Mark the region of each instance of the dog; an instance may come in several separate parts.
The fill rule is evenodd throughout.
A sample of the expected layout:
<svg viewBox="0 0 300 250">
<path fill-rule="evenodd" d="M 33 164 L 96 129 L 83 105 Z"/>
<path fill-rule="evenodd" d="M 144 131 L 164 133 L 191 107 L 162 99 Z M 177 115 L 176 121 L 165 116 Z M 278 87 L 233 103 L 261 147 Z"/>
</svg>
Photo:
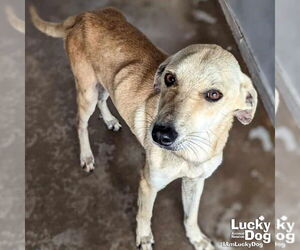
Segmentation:
<svg viewBox="0 0 300 250">
<path fill-rule="evenodd" d="M 65 47 L 76 82 L 78 110 L 78 134 L 80 145 L 80 166 L 90 173 L 94 168 L 94 159 L 88 136 L 88 121 L 97 105 L 109 130 L 118 131 L 122 126 L 111 113 L 107 105 L 107 99 L 110 98 L 120 114 L 146 151 L 146 162 L 141 174 L 138 195 L 138 206 L 136 236 L 136 246 L 144 250 L 151 250 L 154 240 L 151 228 L 152 210 L 157 193 L 175 179 L 182 178 L 182 197 L 184 212 L 184 224 L 187 237 L 196 250 L 210 250 L 215 249 L 213 244 L 201 231 L 198 225 L 198 210 L 205 179 L 211 176 L 222 162 L 222 153 L 235 116 L 242 124 L 249 124 L 254 116 L 257 104 L 257 94 L 249 77 L 242 72 L 237 61 L 231 53 L 216 45 L 200 44 L 191 45 L 170 56 L 153 45 L 146 36 L 129 23 L 121 12 L 113 8 L 106 8 L 89 11 L 67 18 L 63 23 L 53 23 L 41 20 L 35 8 L 31 6 L 30 11 L 33 22 L 37 29 L 50 36 L 64 39 Z"/>
</svg>

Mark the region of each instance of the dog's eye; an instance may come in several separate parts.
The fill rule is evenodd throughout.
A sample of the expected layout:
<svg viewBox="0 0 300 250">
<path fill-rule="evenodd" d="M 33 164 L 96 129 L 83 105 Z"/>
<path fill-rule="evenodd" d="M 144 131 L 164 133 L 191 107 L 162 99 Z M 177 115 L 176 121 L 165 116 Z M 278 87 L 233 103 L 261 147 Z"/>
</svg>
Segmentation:
<svg viewBox="0 0 300 250">
<path fill-rule="evenodd" d="M 166 86 L 169 87 L 175 84 L 176 82 L 176 77 L 171 73 L 166 73 L 164 78 Z"/>
<path fill-rule="evenodd" d="M 215 89 L 210 89 L 212 90 L 207 91 L 205 95 L 206 100 L 211 102 L 215 102 L 219 100 L 223 97 L 223 94 L 219 91 Z"/>
</svg>

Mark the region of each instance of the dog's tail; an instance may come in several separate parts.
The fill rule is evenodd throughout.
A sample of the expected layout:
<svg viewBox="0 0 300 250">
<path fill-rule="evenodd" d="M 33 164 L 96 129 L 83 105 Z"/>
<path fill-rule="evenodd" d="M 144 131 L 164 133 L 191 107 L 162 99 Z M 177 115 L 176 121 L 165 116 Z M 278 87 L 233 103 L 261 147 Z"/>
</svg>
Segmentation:
<svg viewBox="0 0 300 250">
<path fill-rule="evenodd" d="M 24 34 L 25 32 L 25 23 L 23 19 L 18 18 L 13 10 L 10 6 L 6 6 L 5 9 L 6 15 L 9 22 L 12 27 L 18 31 Z"/>
<path fill-rule="evenodd" d="M 42 20 L 38 14 L 36 9 L 34 6 L 30 6 L 29 10 L 30 12 L 32 21 L 36 28 L 40 31 L 44 33 L 49 36 L 57 38 L 64 38 L 66 35 L 68 30 L 74 26 L 76 21 L 76 16 L 71 16 L 61 23 L 57 23 L 49 22 Z"/>
</svg>

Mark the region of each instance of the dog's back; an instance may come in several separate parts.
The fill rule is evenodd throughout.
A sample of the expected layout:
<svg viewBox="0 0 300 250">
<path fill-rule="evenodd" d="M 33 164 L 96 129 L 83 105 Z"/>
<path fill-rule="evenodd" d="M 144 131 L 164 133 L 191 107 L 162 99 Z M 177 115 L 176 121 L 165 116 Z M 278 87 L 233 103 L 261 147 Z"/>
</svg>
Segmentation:
<svg viewBox="0 0 300 250">
<path fill-rule="evenodd" d="M 127 74 L 133 71 L 136 78 L 134 82 L 138 83 L 147 76 L 154 76 L 156 70 L 158 66 L 165 58 L 164 54 L 160 51 L 150 42 L 146 36 L 125 20 L 125 17 L 117 10 L 113 8 L 107 8 L 90 12 L 86 12 L 78 16 L 79 20 L 78 29 L 70 31 L 68 35 L 68 40 L 65 46 L 68 46 L 73 38 L 77 39 L 78 35 L 82 34 L 85 47 L 85 51 L 89 58 L 100 81 L 109 91 L 113 99 L 114 92 Z M 131 86 L 131 91 L 134 91 L 141 86 Z"/>
<path fill-rule="evenodd" d="M 134 111 L 139 103 L 143 102 L 153 90 L 153 79 L 156 70 L 161 62 L 167 57 L 150 42 L 146 36 L 128 22 L 122 13 L 116 9 L 110 8 L 99 9 L 82 13 L 77 16 L 71 16 L 61 23 L 52 23 L 42 20 L 38 15 L 34 7 L 30 7 L 33 22 L 38 29 L 49 36 L 64 38 L 66 50 L 72 66 L 89 64 L 94 72 L 96 80 L 102 84 L 108 92 L 118 110 L 128 123 L 130 119 L 126 119 L 128 115 Z M 126 96 L 123 95 L 126 91 Z"/>
</svg>

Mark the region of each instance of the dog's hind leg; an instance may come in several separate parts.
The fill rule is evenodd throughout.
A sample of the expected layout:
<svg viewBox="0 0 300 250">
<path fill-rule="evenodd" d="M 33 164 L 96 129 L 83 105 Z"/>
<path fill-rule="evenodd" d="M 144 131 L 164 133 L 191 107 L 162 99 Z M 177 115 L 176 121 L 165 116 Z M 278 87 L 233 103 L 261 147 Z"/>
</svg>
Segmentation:
<svg viewBox="0 0 300 250">
<path fill-rule="evenodd" d="M 117 118 L 112 115 L 107 105 L 107 100 L 109 96 L 108 92 L 102 87 L 103 86 L 98 85 L 99 94 L 98 107 L 99 108 L 103 119 L 109 130 L 117 131 L 121 128 L 121 124 L 119 122 Z"/>
<path fill-rule="evenodd" d="M 93 154 L 90 145 L 89 137 L 88 132 L 88 122 L 96 107 L 98 99 L 97 79 L 93 68 L 87 59 L 85 53 L 83 40 L 82 33 L 79 29 L 75 29 L 66 37 L 65 44 L 66 50 L 69 57 L 70 62 L 72 70 L 75 80 L 76 84 L 77 96 L 77 109 L 78 114 L 77 119 L 77 127 L 80 146 L 80 162 L 81 166 L 86 172 L 90 172 L 94 170 L 95 163 Z"/>
<path fill-rule="evenodd" d="M 202 194 L 204 183 L 204 178 L 197 178 L 193 179 L 189 178 L 182 178 L 182 197 L 184 212 L 184 225 L 186 230 L 186 234 L 190 241 L 193 246 L 194 246 L 195 250 L 213 250 L 215 249 L 211 242 L 201 231 L 198 225 L 198 212 L 200 200 Z"/>
</svg>

